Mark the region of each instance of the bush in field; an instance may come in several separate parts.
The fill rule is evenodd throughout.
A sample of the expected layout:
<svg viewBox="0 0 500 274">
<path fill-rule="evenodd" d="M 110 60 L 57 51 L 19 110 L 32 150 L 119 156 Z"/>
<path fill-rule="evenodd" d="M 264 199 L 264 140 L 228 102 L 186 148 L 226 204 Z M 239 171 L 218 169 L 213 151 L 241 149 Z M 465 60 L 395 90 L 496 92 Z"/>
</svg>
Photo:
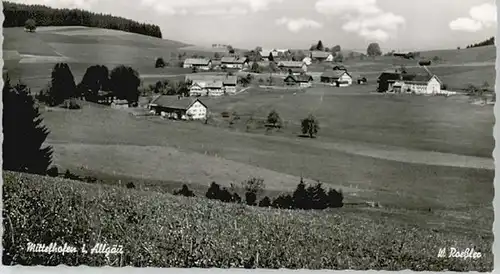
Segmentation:
<svg viewBox="0 0 500 274">
<path fill-rule="evenodd" d="M 8 75 L 4 78 L 3 97 L 3 169 L 7 170 L 32 173 L 45 175 L 52 162 L 52 147 L 43 145 L 46 139 L 49 134 L 49 130 L 42 124 L 42 119 L 33 99 L 28 93 L 28 89 L 20 86 L 11 87 Z"/>
<path fill-rule="evenodd" d="M 234 192 L 232 195 L 231 200 L 231 202 L 236 203 L 241 203 L 242 200 L 238 193 Z"/>
<path fill-rule="evenodd" d="M 110 82 L 112 89 L 114 97 L 115 95 L 118 99 L 127 100 L 131 104 L 138 102 L 139 94 L 138 88 L 140 84 L 140 80 L 138 72 L 133 69 L 133 68 L 122 65 L 113 69 L 110 74 Z"/>
<path fill-rule="evenodd" d="M 161 57 L 160 57 L 156 59 L 155 64 L 155 68 L 162 68 L 166 66 L 166 64 L 163 58 Z"/>
<path fill-rule="evenodd" d="M 81 107 L 76 101 L 76 99 L 72 98 L 71 99 L 67 99 L 62 106 L 64 108 L 73 110 L 76 109 L 81 109 Z"/>
<path fill-rule="evenodd" d="M 293 209 L 293 198 L 291 195 L 287 194 L 282 194 L 274 199 L 272 203 L 272 207 L 274 208 L 285 209 Z"/>
<path fill-rule="evenodd" d="M 190 190 L 186 184 L 183 184 L 180 190 L 175 190 L 173 194 L 175 195 L 179 195 L 187 197 L 195 197 L 195 194 Z"/>
<path fill-rule="evenodd" d="M 269 197 L 265 196 L 259 203 L 259 207 L 271 207 L 271 201 Z"/>
<path fill-rule="evenodd" d="M 211 199 L 218 199 L 220 196 L 220 187 L 217 183 L 213 182 L 212 182 L 210 186 L 205 195 L 206 198 Z"/>
<path fill-rule="evenodd" d="M 57 177 L 59 175 L 58 168 L 55 166 L 52 167 L 47 170 L 47 175 L 51 177 Z"/>
<path fill-rule="evenodd" d="M 258 73 L 262 73 L 263 69 L 257 62 L 253 62 L 252 66 L 251 67 L 251 72 Z"/>
<path fill-rule="evenodd" d="M 250 206 L 254 206 L 256 205 L 257 197 L 255 193 L 247 191 L 245 194 L 245 200 L 246 204 Z"/>
<path fill-rule="evenodd" d="M 26 20 L 25 25 L 25 29 L 29 31 L 29 32 L 33 32 L 35 31 L 37 27 L 36 28 L 36 24 L 35 20 L 30 18 L 31 19 Z"/>
<path fill-rule="evenodd" d="M 277 112 L 278 111 L 272 110 L 268 115 L 267 119 L 267 123 L 271 126 L 277 128 L 281 128 L 282 126 L 282 120 L 280 116 Z"/>
<path fill-rule="evenodd" d="M 233 196 L 229 191 L 228 189 L 224 187 L 224 189 L 223 187 L 219 193 L 218 201 L 219 200 L 223 202 L 228 203 L 232 201 Z"/>
<path fill-rule="evenodd" d="M 302 132 L 304 135 L 308 135 L 311 139 L 312 138 L 316 136 L 320 128 L 319 127 L 319 123 L 317 119 L 311 114 L 306 118 L 301 121 L 301 128 Z"/>
<path fill-rule="evenodd" d="M 132 182 L 130 182 L 126 184 L 127 189 L 135 189 L 135 184 Z"/>
</svg>

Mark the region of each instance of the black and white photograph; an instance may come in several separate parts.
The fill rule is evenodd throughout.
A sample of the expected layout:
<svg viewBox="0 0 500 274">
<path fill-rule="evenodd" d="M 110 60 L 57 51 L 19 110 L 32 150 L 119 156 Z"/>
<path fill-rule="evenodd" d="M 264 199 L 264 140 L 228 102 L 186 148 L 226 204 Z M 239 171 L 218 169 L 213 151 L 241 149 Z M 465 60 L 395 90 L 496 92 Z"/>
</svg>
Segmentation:
<svg viewBox="0 0 500 274">
<path fill-rule="evenodd" d="M 493 272 L 494 173 L 494 150 L 497 8 L 494 0 L 190 0 L 3 0 L 2 182 L 2 267 L 65 267 L 68 271 L 79 266 L 125 268 L 191 269 L 224 271 L 239 270 L 348 270 Z"/>
</svg>

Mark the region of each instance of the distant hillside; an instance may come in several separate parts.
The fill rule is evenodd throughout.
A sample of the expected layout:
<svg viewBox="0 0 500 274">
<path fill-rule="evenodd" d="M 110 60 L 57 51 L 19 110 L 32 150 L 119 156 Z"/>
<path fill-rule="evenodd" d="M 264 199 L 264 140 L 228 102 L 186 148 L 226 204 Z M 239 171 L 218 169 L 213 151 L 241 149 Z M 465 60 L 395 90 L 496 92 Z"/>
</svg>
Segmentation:
<svg viewBox="0 0 500 274">
<path fill-rule="evenodd" d="M 469 45 L 468 44 L 467 48 L 472 48 L 486 46 L 494 45 L 495 43 L 495 39 L 494 37 L 490 37 L 490 38 L 486 40 L 475 44 Z"/>
<path fill-rule="evenodd" d="M 76 9 L 56 9 L 41 5 L 31 5 L 12 3 L 3 1 L 5 19 L 2 27 L 24 27 L 26 20 L 33 18 L 36 22 L 37 26 L 83 26 L 118 30 L 160 38 L 162 38 L 162 34 L 158 25 L 146 24 L 123 18 L 110 15 L 94 13 Z"/>
</svg>

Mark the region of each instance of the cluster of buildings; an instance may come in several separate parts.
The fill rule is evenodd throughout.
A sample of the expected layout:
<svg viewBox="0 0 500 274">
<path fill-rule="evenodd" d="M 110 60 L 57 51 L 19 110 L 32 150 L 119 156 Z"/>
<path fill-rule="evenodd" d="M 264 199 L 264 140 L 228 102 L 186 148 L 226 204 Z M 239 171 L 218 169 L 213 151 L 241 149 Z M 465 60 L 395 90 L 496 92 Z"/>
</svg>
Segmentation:
<svg viewBox="0 0 500 274">
<path fill-rule="evenodd" d="M 237 87 L 237 76 L 227 75 L 207 75 L 195 74 L 193 75 L 186 75 L 185 81 L 191 83 L 189 94 L 194 97 L 205 96 L 218 96 L 235 94 Z"/>
</svg>

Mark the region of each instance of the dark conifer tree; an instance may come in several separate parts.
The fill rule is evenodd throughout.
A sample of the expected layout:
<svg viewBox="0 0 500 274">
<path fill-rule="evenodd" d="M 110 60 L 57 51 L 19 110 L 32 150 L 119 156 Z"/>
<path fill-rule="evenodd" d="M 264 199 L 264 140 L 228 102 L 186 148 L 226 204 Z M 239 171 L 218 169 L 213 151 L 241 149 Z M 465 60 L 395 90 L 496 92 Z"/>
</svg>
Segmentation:
<svg viewBox="0 0 500 274">
<path fill-rule="evenodd" d="M 52 147 L 43 145 L 49 133 L 48 129 L 43 125 L 38 109 L 35 105 L 34 99 L 29 94 L 26 86 L 22 85 L 11 87 L 8 76 L 6 76 L 3 92 L 3 169 L 12 171 L 32 173 L 45 175 L 52 162 Z"/>
</svg>

